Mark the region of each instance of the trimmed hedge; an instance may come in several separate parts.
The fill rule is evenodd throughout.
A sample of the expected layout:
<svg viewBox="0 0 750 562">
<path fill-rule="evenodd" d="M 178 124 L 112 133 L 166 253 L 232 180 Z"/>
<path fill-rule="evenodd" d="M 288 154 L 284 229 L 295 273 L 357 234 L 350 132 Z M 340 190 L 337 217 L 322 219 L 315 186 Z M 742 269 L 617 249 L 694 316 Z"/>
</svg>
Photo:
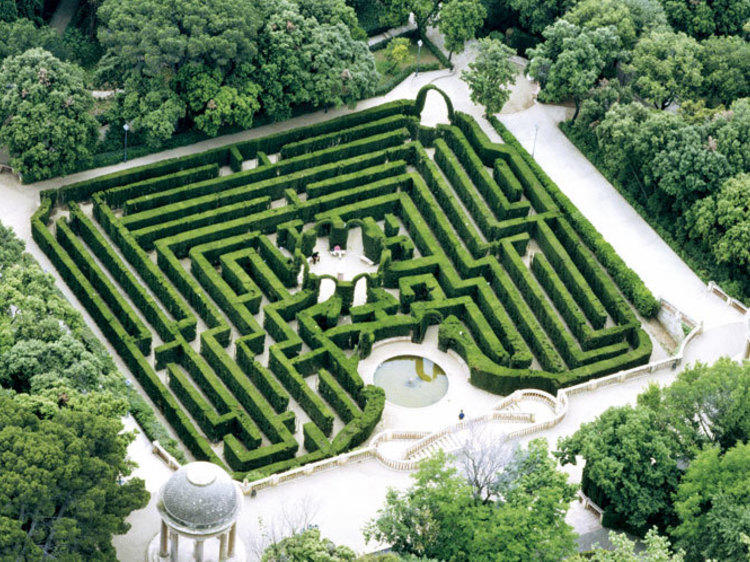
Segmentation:
<svg viewBox="0 0 750 562">
<path fill-rule="evenodd" d="M 194 457 L 226 463 L 238 477 L 256 478 L 349 450 L 365 442 L 379 421 L 386 401 L 382 389 L 365 385 L 356 369 L 359 358 L 368 356 L 375 341 L 403 335 L 422 343 L 430 326 L 438 326 L 439 349 L 454 349 L 468 363 L 472 384 L 503 395 L 526 386 L 550 391 L 648 361 L 652 346 L 624 297 L 601 263 L 595 237 L 581 230 L 570 204 L 538 174 L 534 164 L 513 146 L 492 144 L 473 118 L 449 108 L 453 124 L 429 129 L 417 122 L 429 88 L 421 91 L 416 101 L 400 100 L 309 126 L 82 182 L 46 195 L 32 222 L 32 233 Z M 366 275 L 367 300 L 354 306 L 355 282 L 317 273 L 306 261 L 319 244 L 346 247 L 354 228 L 361 228 L 364 254 L 376 264 Z M 69 217 L 48 225 L 55 203 L 68 203 Z M 335 281 L 334 297 L 318 303 L 324 278 Z M 91 198 L 96 224 L 75 201 Z M 224 462 L 213 451 L 211 443 L 223 442 Z M 306 413 L 297 424 L 293 401 Z M 200 352 L 193 341 L 200 326 Z M 254 169 L 241 169 L 257 158 Z M 219 175 L 225 165 L 234 173 Z M 398 299 L 387 291 L 398 287 Z"/>
</svg>

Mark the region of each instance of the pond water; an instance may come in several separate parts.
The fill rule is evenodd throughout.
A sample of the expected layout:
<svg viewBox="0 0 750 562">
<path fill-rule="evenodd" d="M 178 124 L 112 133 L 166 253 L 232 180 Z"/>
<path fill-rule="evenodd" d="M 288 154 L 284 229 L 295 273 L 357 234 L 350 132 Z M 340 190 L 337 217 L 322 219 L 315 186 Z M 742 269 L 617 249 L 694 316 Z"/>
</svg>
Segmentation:
<svg viewBox="0 0 750 562">
<path fill-rule="evenodd" d="M 384 389 L 387 400 L 394 404 L 406 407 L 417 408 L 431 405 L 438 401 L 448 392 L 448 379 L 441 367 L 424 357 L 409 355 L 402 355 L 388 359 L 379 365 L 374 374 L 374 384 Z"/>
</svg>

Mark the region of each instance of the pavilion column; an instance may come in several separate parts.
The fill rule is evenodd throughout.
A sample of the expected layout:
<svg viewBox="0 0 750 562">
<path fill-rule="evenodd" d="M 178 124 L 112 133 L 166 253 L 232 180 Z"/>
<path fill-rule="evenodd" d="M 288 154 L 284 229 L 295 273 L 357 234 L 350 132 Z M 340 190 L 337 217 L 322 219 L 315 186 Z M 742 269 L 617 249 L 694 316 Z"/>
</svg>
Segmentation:
<svg viewBox="0 0 750 562">
<path fill-rule="evenodd" d="M 178 562 L 179 533 L 173 531 L 171 535 L 170 562 Z"/>
<path fill-rule="evenodd" d="M 227 557 L 227 533 L 222 533 L 219 537 L 219 562 L 225 562 Z"/>
<path fill-rule="evenodd" d="M 196 539 L 194 546 L 194 558 L 196 562 L 202 562 L 204 553 L 204 540 L 200 539 Z"/>
<path fill-rule="evenodd" d="M 235 552 L 236 532 L 236 521 L 231 527 L 229 531 L 228 540 L 228 552 L 227 554 L 230 559 L 234 557 Z"/>
<path fill-rule="evenodd" d="M 159 557 L 165 557 L 168 555 L 169 529 L 166 523 L 163 520 L 161 523 L 160 542 Z"/>
</svg>

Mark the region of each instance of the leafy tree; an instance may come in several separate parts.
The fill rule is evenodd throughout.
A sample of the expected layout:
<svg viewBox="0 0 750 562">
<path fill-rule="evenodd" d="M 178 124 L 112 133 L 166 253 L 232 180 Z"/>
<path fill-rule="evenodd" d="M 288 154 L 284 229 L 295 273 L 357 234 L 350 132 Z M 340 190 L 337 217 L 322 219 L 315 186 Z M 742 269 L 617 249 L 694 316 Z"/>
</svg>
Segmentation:
<svg viewBox="0 0 750 562">
<path fill-rule="evenodd" d="M 654 525 L 664 529 L 674 518 L 671 496 L 676 489 L 680 475 L 678 463 L 686 454 L 679 446 L 659 412 L 652 408 L 624 406 L 609 409 L 593 422 L 583 424 L 576 433 L 559 441 L 557 454 L 562 464 L 576 464 L 578 455 L 585 460 L 582 482 L 582 490 L 605 510 L 604 522 L 606 526 L 623 527 L 633 532 L 643 534 Z"/>
<path fill-rule="evenodd" d="M 291 536 L 269 546 L 263 553 L 262 562 L 341 562 L 354 561 L 356 557 L 355 553 L 348 547 L 335 545 L 331 540 L 321 537 L 319 529 L 312 528 Z"/>
<path fill-rule="evenodd" d="M 78 67 L 61 61 L 42 49 L 36 48 L 6 59 L 0 68 L 0 91 L 4 93 L 0 99 L 0 142 L 8 147 L 11 157 L 11 165 L 28 180 L 38 180 L 67 173 L 75 169 L 76 163 L 90 158 L 97 133 L 97 124 L 90 112 L 93 106 L 93 98 L 85 86 L 82 72 Z"/>
<path fill-rule="evenodd" d="M 615 104 L 630 104 L 633 100 L 633 95 L 631 90 L 628 86 L 622 87 L 618 80 L 612 80 L 602 79 L 597 86 L 597 87 L 590 91 L 588 95 L 581 105 L 581 110 L 575 126 L 580 130 L 589 134 L 605 117 L 610 108 Z"/>
<path fill-rule="evenodd" d="M 727 157 L 703 139 L 698 128 L 681 122 L 679 126 L 667 131 L 661 148 L 654 153 L 652 160 L 643 168 L 645 181 L 657 187 L 659 191 L 673 201 L 673 209 L 677 212 L 683 212 L 689 208 L 695 200 L 711 193 L 723 178 L 727 177 L 731 171 Z M 648 133 L 641 132 L 642 136 Z"/>
<path fill-rule="evenodd" d="M 483 502 L 472 487 L 447 460 L 442 452 L 424 461 L 414 476 L 415 484 L 401 494 L 391 489 L 386 498 L 386 505 L 367 526 L 364 536 L 393 544 L 393 551 L 446 560 L 496 560 L 500 544 L 503 560 L 558 560 L 575 551 L 574 535 L 563 519 L 576 488 L 567 484 L 565 475 L 557 471 L 555 461 L 549 457 L 545 442 L 537 440 L 529 444 L 528 450 L 518 450 L 514 458 L 500 474 L 494 487 L 496 494 L 491 501 Z"/>
<path fill-rule="evenodd" d="M 23 253 L 25 246 L 23 241 L 16 236 L 12 228 L 6 226 L 0 223 L 0 273 L 6 267 L 21 262 Z"/>
<path fill-rule="evenodd" d="M 543 31 L 552 24 L 575 4 L 575 0 L 552 0 L 541 2 L 537 0 L 508 0 L 508 4 L 518 13 L 519 22 L 524 29 L 536 35 L 543 35 Z"/>
<path fill-rule="evenodd" d="M 471 92 L 470 97 L 472 102 L 484 106 L 486 115 L 500 112 L 510 96 L 509 86 L 515 83 L 517 70 L 510 58 L 515 53 L 512 49 L 498 40 L 484 37 L 477 42 L 478 54 L 475 60 L 468 65 L 468 70 L 462 72 L 462 79 L 469 85 Z"/>
<path fill-rule="evenodd" d="M 643 99 L 652 104 L 658 109 L 664 109 L 678 99 L 688 99 L 693 96 L 702 83 L 702 69 L 699 58 L 699 44 L 692 38 L 684 34 L 665 30 L 656 30 L 640 39 L 634 49 L 631 62 L 627 69 L 633 76 L 633 89 Z"/>
<path fill-rule="evenodd" d="M 609 539 L 613 546 L 612 550 L 595 548 L 591 554 L 584 555 L 580 554 L 565 560 L 569 562 L 684 562 L 684 557 L 682 552 L 675 554 L 671 551 L 669 539 L 658 534 L 657 529 L 650 529 L 644 538 L 645 550 L 636 549 L 636 543 L 627 538 L 625 534 L 610 532 Z"/>
<path fill-rule="evenodd" d="M 345 24 L 350 30 L 353 38 L 360 40 L 367 40 L 367 35 L 364 30 L 360 27 L 355 10 L 347 4 L 345 0 L 295 0 L 302 15 L 307 18 L 314 17 L 321 24 L 330 24 L 335 25 L 341 23 Z"/>
<path fill-rule="evenodd" d="M 746 173 L 725 180 L 719 191 L 696 202 L 691 210 L 689 221 L 692 225 L 690 234 L 693 238 L 703 240 L 711 250 L 717 262 L 734 265 L 741 270 L 750 267 L 750 174 Z M 746 438 L 750 431 L 744 428 Z"/>
<path fill-rule="evenodd" d="M 277 120 L 290 116 L 292 107 L 301 104 L 309 104 L 313 106 L 348 104 L 364 97 L 371 92 L 377 82 L 374 60 L 365 43 L 353 39 L 345 24 L 321 24 L 314 18 L 305 18 L 294 3 L 285 0 L 281 2 L 268 2 L 264 16 L 266 22 L 261 32 L 260 43 L 258 82 L 263 89 L 261 99 L 266 113 Z"/>
<path fill-rule="evenodd" d="M 711 37 L 702 42 L 698 55 L 702 68 L 703 79 L 699 90 L 701 97 L 705 98 L 708 104 L 712 106 L 720 104 L 729 105 L 736 99 L 750 96 L 750 43 L 742 38 L 733 36 Z"/>
<path fill-rule="evenodd" d="M 696 38 L 704 38 L 713 35 L 734 35 L 741 34 L 744 25 L 750 18 L 750 3 L 746 0 L 662 0 L 670 23 L 676 29 L 684 32 Z"/>
<path fill-rule="evenodd" d="M 30 20 L 22 18 L 9 23 L 0 21 L 0 61 L 10 56 L 17 55 L 36 47 L 40 47 L 52 53 L 59 58 L 65 58 L 66 51 L 59 35 L 56 31 L 46 26 L 38 27 Z"/>
<path fill-rule="evenodd" d="M 750 444 L 740 443 L 722 455 L 718 447 L 710 447 L 702 451 L 691 463 L 680 483 L 675 496 L 675 507 L 680 521 L 672 533 L 678 540 L 678 544 L 686 550 L 689 560 L 747 560 L 750 555 L 750 550 L 742 538 L 750 533 Z"/>
<path fill-rule="evenodd" d="M 636 25 L 629 9 L 625 3 L 619 0 L 583 0 L 571 8 L 563 17 L 569 22 L 582 28 L 593 29 L 609 26 L 614 27 L 624 49 L 632 49 L 635 43 L 637 35 Z"/>
<path fill-rule="evenodd" d="M 0 518 L 0 559 L 40 560 L 45 557 L 73 560 L 96 560 L 113 559 L 115 554 L 111 541 L 112 534 L 122 534 L 129 528 L 124 519 L 132 510 L 144 507 L 149 499 L 143 481 L 134 477 L 120 485 L 117 480 L 130 474 L 132 467 L 126 459 L 127 445 L 132 436 L 120 433 L 122 426 L 120 420 L 76 411 L 61 411 L 49 419 L 39 419 L 7 396 L 0 396 L 0 456 L 3 460 L 3 469 L 0 473 L 0 503 L 4 506 Z"/>
<path fill-rule="evenodd" d="M 408 60 L 410 56 L 409 49 L 410 42 L 409 39 L 401 37 L 395 37 L 387 45 L 385 54 L 386 58 L 391 64 L 391 71 Z"/>
<path fill-rule="evenodd" d="M 247 0 L 168 0 L 105 0 L 97 12 L 101 21 L 98 36 L 106 51 L 102 61 L 101 76 L 123 84 L 125 93 L 121 100 L 122 117 L 129 121 L 135 133 L 145 136 L 147 141 L 156 144 L 171 136 L 181 118 L 188 116 L 209 134 L 214 134 L 221 125 L 249 126 L 253 114 L 247 111 L 257 107 L 257 87 L 248 79 L 248 66 L 256 53 L 256 39 L 258 20 L 256 4 Z M 205 80 L 196 75 L 201 69 L 210 69 Z"/>
<path fill-rule="evenodd" d="M 445 40 L 445 46 L 449 53 L 449 61 L 454 53 L 463 51 L 466 41 L 474 39 L 486 16 L 486 10 L 480 0 L 450 0 L 441 8 L 438 27 Z"/>
<path fill-rule="evenodd" d="M 603 71 L 621 56 L 621 42 L 614 27 L 610 26 L 590 30 L 581 28 L 564 20 L 559 20 L 544 31 L 545 41 L 528 53 L 532 56 L 527 72 L 541 83 L 545 98 L 556 101 L 570 99 L 574 101 L 576 109 L 573 118 L 574 122 L 578 114 L 582 100 L 602 75 Z"/>
<path fill-rule="evenodd" d="M 380 8 L 380 18 L 381 24 L 391 27 L 395 27 L 401 25 L 408 19 L 410 14 L 413 14 L 418 34 L 423 36 L 428 26 L 433 24 L 437 18 L 441 3 L 441 0 L 375 0 Z"/>
<path fill-rule="evenodd" d="M 18 13 L 15 0 L 0 0 L 0 21 L 5 22 L 11 22 L 15 21 L 18 17 Z"/>
</svg>

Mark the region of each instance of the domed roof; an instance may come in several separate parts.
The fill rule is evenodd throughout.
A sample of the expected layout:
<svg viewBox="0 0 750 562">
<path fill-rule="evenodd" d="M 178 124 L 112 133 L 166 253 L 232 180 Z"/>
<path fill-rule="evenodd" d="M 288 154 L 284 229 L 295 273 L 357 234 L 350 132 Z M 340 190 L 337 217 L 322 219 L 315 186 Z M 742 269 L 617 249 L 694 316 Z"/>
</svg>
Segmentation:
<svg viewBox="0 0 750 562">
<path fill-rule="evenodd" d="M 239 489 L 229 475 L 218 466 L 208 462 L 194 462 L 183 466 L 174 473 L 162 488 L 158 508 L 165 520 L 175 528 L 184 532 L 198 534 L 209 534 L 222 531 L 235 520 L 241 505 L 241 499 Z"/>
</svg>

